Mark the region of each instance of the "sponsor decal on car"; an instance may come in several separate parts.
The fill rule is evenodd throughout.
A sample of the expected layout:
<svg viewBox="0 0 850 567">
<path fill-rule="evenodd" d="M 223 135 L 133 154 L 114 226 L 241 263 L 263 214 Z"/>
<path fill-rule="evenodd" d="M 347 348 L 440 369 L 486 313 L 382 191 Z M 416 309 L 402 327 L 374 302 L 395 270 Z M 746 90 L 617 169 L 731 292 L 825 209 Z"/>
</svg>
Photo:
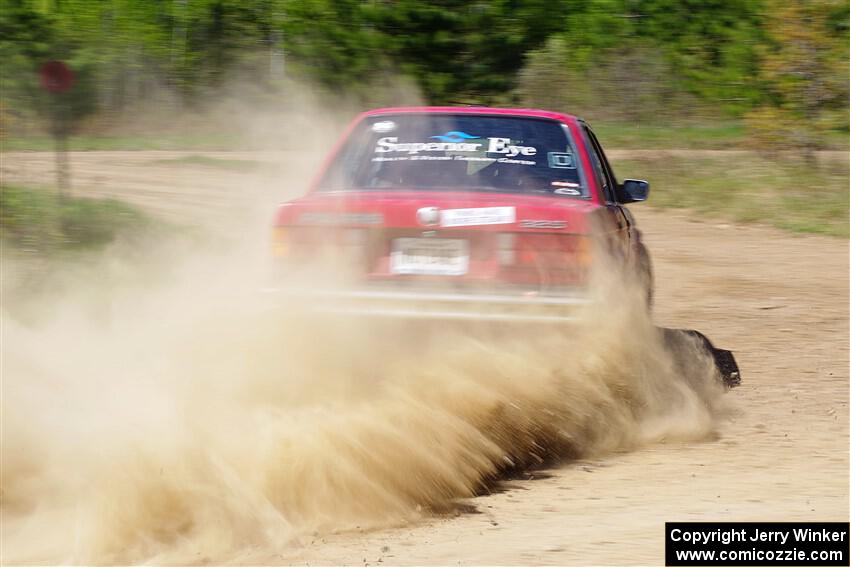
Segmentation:
<svg viewBox="0 0 850 567">
<path fill-rule="evenodd" d="M 556 194 L 575 196 L 581 196 L 580 184 L 574 182 L 564 181 L 552 181 L 551 185 L 556 188 L 552 191 Z"/>
<path fill-rule="evenodd" d="M 445 134 L 441 135 L 431 136 L 432 139 L 436 139 L 445 142 L 453 142 L 457 143 L 470 140 L 479 139 L 481 138 L 479 136 L 471 135 L 464 132 L 458 131 L 450 131 Z"/>
<path fill-rule="evenodd" d="M 516 211 L 515 207 L 509 206 L 507 207 L 488 207 L 457 209 L 447 209 L 441 211 L 440 223 L 442 227 L 457 227 L 481 225 L 510 224 L 516 222 Z"/>
<path fill-rule="evenodd" d="M 572 153 L 562 152 L 548 152 L 547 156 L 548 160 L 548 164 L 550 168 L 561 169 L 575 169 L 576 167 Z"/>
<path fill-rule="evenodd" d="M 405 153 L 411 155 L 421 152 L 475 152 L 481 147 L 481 143 L 474 143 L 451 141 L 429 142 L 410 142 L 398 143 L 398 137 L 391 136 L 379 138 L 376 146 L 374 150 L 375 153 Z"/>
<path fill-rule="evenodd" d="M 506 157 L 515 157 L 520 155 L 527 156 L 533 156 L 537 154 L 537 148 L 532 146 L 515 145 L 511 143 L 510 138 L 502 138 L 493 137 L 488 138 L 489 142 L 487 153 L 506 154 Z"/>
<path fill-rule="evenodd" d="M 496 137 L 489 137 L 485 139 L 459 131 L 451 131 L 441 135 L 431 136 L 437 142 L 399 142 L 399 138 L 395 136 L 387 136 L 378 139 L 373 153 L 386 154 L 405 154 L 410 157 L 423 152 L 469 153 L 495 154 L 501 157 L 489 157 L 479 156 L 479 160 L 486 160 L 531 165 L 535 165 L 535 161 L 514 158 L 529 157 L 537 155 L 537 148 L 533 146 L 526 146 L 513 142 L 510 138 Z M 372 161 L 403 161 L 403 158 L 377 157 Z M 437 158 L 452 159 L 457 159 L 462 156 L 437 156 Z M 421 156 L 417 159 L 427 159 Z M 482 142 L 473 142 L 480 139 Z"/>
<path fill-rule="evenodd" d="M 397 124 L 392 121 L 381 121 L 373 124 L 371 128 L 373 132 L 378 133 L 388 133 L 393 131 L 397 128 Z"/>
</svg>

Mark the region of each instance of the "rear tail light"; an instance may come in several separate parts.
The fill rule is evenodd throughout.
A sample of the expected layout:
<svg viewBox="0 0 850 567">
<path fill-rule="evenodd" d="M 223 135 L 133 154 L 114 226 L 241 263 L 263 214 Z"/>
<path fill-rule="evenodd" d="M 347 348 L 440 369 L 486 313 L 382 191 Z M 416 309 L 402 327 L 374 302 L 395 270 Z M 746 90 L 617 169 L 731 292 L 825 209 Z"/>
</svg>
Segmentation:
<svg viewBox="0 0 850 567">
<path fill-rule="evenodd" d="M 332 272 L 339 276 L 362 273 L 367 267 L 370 261 L 370 231 L 364 228 L 344 227 L 335 228 L 306 226 L 275 226 L 272 233 L 271 254 L 280 266 L 284 265 L 292 272 L 319 273 Z"/>
<path fill-rule="evenodd" d="M 339 247 L 344 248 L 360 248 L 366 246 L 368 242 L 368 229 L 356 228 L 347 228 L 337 231 L 332 231 L 310 227 L 288 226 L 275 226 L 272 232 L 272 252 L 276 257 L 288 256 L 292 254 L 306 254 L 312 256 L 319 254 L 331 253 Z"/>
<path fill-rule="evenodd" d="M 277 226 L 273 228 L 272 239 L 272 255 L 276 258 L 283 258 L 288 255 L 289 251 L 288 231 L 286 227 Z"/>
<path fill-rule="evenodd" d="M 592 250 L 593 244 L 591 238 L 584 236 L 582 237 L 576 237 L 573 253 L 576 261 L 579 266 L 584 269 L 589 269 L 592 263 L 592 259 L 593 255 Z"/>
<path fill-rule="evenodd" d="M 507 266 L 522 267 L 543 266 L 550 269 L 561 269 L 572 270 L 577 267 L 583 269 L 590 266 L 592 259 L 592 243 L 590 238 L 582 235 L 542 233 L 538 234 L 518 233 L 498 233 L 497 238 L 498 257 L 500 265 Z"/>
</svg>

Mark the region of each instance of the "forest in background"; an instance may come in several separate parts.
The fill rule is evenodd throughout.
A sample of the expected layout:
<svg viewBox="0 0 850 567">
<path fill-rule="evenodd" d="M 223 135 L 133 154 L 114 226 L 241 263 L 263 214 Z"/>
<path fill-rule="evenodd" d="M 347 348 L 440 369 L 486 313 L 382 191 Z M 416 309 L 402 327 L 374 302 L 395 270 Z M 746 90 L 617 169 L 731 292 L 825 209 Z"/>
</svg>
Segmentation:
<svg viewBox="0 0 850 567">
<path fill-rule="evenodd" d="M 487 1 L 339 0 L 0 0 L 1 130 L 6 138 L 29 134 L 57 107 L 72 117 L 77 131 L 102 134 L 150 104 L 179 113 L 202 108 L 220 98 L 224 90 L 240 84 L 240 95 L 273 102 L 284 99 L 293 82 L 311 85 L 318 95 L 343 92 L 362 107 L 410 102 L 409 92 L 417 92 L 424 103 L 536 106 L 578 113 L 597 123 L 653 124 L 736 123 L 745 125 L 751 138 L 768 147 L 801 146 L 806 152 L 832 146 L 850 133 L 850 3 L 846 0 L 498 0 Z M 39 88 L 38 69 L 46 60 L 66 60 L 77 75 L 75 88 L 68 94 L 50 97 Z"/>
</svg>

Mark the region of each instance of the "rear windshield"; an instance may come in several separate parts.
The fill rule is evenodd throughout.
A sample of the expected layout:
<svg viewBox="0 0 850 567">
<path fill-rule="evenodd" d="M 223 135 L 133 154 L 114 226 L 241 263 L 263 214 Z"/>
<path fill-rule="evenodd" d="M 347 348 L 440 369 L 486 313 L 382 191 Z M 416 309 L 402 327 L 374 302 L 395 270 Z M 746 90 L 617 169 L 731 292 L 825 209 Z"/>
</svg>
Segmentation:
<svg viewBox="0 0 850 567">
<path fill-rule="evenodd" d="M 403 114 L 370 117 L 361 122 L 346 142 L 319 185 L 319 190 L 330 191 L 382 189 L 396 189 L 482 191 L 560 195 L 570 197 L 586 197 L 587 193 L 578 166 L 576 153 L 565 126 L 553 120 L 533 118 L 458 114 Z"/>
</svg>

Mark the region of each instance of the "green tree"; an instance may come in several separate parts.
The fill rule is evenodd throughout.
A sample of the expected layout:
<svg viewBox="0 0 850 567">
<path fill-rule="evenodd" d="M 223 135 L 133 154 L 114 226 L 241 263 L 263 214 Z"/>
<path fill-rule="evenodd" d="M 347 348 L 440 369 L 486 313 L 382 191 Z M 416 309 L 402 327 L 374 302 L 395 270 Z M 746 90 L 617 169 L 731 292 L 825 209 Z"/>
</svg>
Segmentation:
<svg viewBox="0 0 850 567">
<path fill-rule="evenodd" d="M 589 0 L 573 7 L 563 20 L 563 30 L 551 36 L 545 47 L 529 52 L 520 75 L 519 93 L 523 101 L 534 104 L 547 100 L 559 107 L 606 119 L 642 120 L 659 116 L 661 112 L 691 115 L 701 109 L 692 103 L 696 97 L 712 101 L 712 106 L 736 113 L 749 108 L 758 95 L 754 77 L 755 61 L 755 44 L 760 36 L 760 0 L 715 0 L 711 2 L 684 0 Z"/>
<path fill-rule="evenodd" d="M 828 131 L 842 130 L 846 133 L 850 124 L 850 60 L 848 50 L 847 3 L 842 1 L 822 0 L 786 0 L 772 3 L 766 23 L 766 31 L 769 41 L 760 51 L 760 76 L 767 94 L 765 103 L 747 115 L 747 125 L 752 136 L 764 149 L 791 149 L 800 151 L 808 162 L 814 162 L 816 151 L 823 148 Z"/>
<path fill-rule="evenodd" d="M 306 78 L 363 100 L 375 100 L 375 84 L 392 84 L 387 78 L 401 76 L 416 82 L 429 103 L 515 104 L 532 89 L 573 105 L 577 97 L 600 107 L 620 103 L 625 119 L 651 113 L 657 102 L 685 90 L 739 115 L 764 98 L 775 107 L 787 108 L 793 98 L 770 67 L 771 58 L 787 56 L 775 16 L 766 25 L 764 12 L 777 13 L 784 4 L 771 0 L 265 0 L 0 0 L 0 57 L 2 62 L 3 114 L 25 113 L 44 106 L 32 69 L 47 58 L 68 60 L 78 71 L 82 82 L 91 86 L 87 106 L 95 105 L 101 117 L 128 112 L 140 103 L 163 102 L 190 109 L 218 96 L 234 78 L 272 93 L 284 76 Z M 826 6 L 823 26 L 814 14 L 798 26 L 821 26 L 834 42 L 847 16 L 846 0 L 817 0 L 811 6 Z M 827 70 L 836 66 L 830 61 L 817 63 Z M 759 56 L 765 71 L 758 77 Z M 798 8 L 808 13 L 822 8 Z"/>
<path fill-rule="evenodd" d="M 376 0 L 367 2 L 356 0 L 292 0 L 283 2 L 283 27 L 287 51 L 300 70 L 335 88 L 371 84 L 376 77 L 387 74 L 399 74 L 412 78 L 420 87 L 427 100 L 434 103 L 467 102 L 498 102 L 508 100 L 526 52 L 542 44 L 548 35 L 561 28 L 568 3 L 539 0 L 505 0 L 481 1 L 445 0 L 430 2 L 414 0 Z"/>
<path fill-rule="evenodd" d="M 29 112 L 34 112 L 48 120 L 58 134 L 67 135 L 82 118 L 96 110 L 96 85 L 93 63 L 84 49 L 82 40 L 64 32 L 51 15 L 37 11 L 30 2 L 22 0 L 2 0 L 0 7 L 0 57 L 3 66 L 0 87 L 4 109 L 3 119 L 8 120 L 10 115 L 22 117 Z M 73 88 L 63 93 L 47 93 L 40 86 L 39 69 L 48 60 L 61 60 L 66 62 L 76 74 L 76 80 Z"/>
<path fill-rule="evenodd" d="M 666 52 L 676 73 L 691 92 L 739 115 L 750 108 L 760 97 L 755 77 L 757 68 L 756 49 L 763 40 L 762 26 L 766 7 L 763 0 L 623 0 L 624 8 L 634 25 L 636 34 L 652 41 Z"/>
</svg>

